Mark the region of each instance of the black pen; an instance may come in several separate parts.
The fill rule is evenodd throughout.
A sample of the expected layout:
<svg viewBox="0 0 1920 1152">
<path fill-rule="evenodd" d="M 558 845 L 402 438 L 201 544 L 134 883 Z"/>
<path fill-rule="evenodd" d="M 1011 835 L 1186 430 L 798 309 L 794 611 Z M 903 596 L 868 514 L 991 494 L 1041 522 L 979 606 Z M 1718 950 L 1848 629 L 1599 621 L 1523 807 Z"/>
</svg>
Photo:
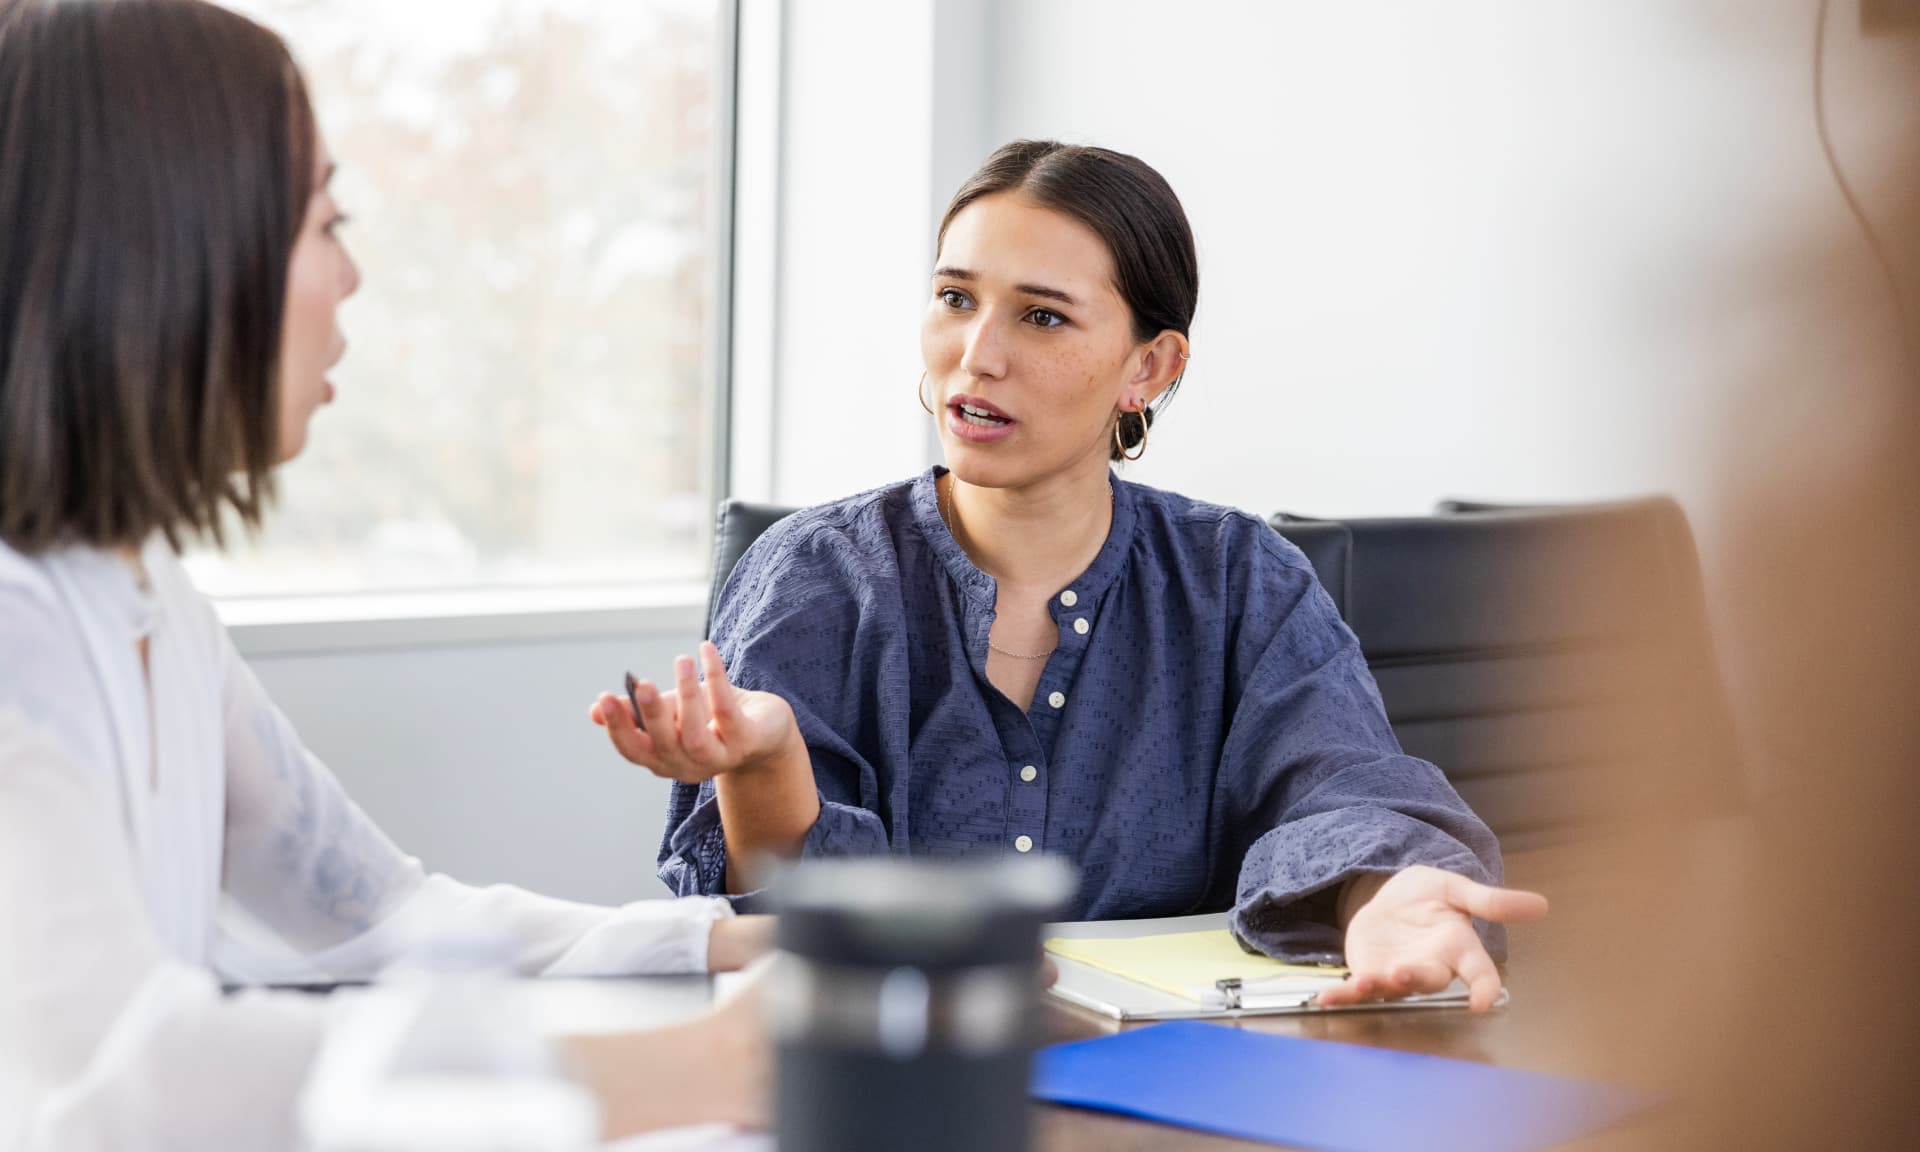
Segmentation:
<svg viewBox="0 0 1920 1152">
<path fill-rule="evenodd" d="M 628 700 L 631 707 L 636 728 L 641 731 L 645 731 L 645 728 L 635 694 L 636 681 L 632 673 L 628 670 L 625 674 L 625 687 Z"/>
</svg>

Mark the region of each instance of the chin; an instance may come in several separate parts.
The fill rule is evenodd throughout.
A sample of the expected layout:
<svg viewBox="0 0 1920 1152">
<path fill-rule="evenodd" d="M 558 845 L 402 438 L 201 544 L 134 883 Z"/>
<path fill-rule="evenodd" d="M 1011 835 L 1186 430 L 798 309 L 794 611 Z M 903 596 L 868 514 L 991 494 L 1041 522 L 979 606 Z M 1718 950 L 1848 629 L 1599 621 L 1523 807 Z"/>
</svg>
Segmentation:
<svg viewBox="0 0 1920 1152">
<path fill-rule="evenodd" d="M 988 453 L 971 450 L 969 446 L 961 445 L 957 449 L 950 447 L 946 453 L 945 465 L 959 480 L 970 486 L 984 488 L 1001 488 L 1018 487 L 1028 476 L 1029 470 L 1016 461 Z"/>
<path fill-rule="evenodd" d="M 284 463 L 295 458 L 305 449 L 310 433 L 311 423 L 319 408 L 324 401 L 324 394 L 320 389 L 325 387 L 324 383 L 312 390 L 311 398 L 300 402 L 297 414 L 283 410 L 279 442 L 279 462 Z"/>
<path fill-rule="evenodd" d="M 282 429 L 279 439 L 278 454 L 278 464 L 284 464 L 298 457 L 304 450 L 307 444 L 311 413 L 296 424 Z"/>
</svg>

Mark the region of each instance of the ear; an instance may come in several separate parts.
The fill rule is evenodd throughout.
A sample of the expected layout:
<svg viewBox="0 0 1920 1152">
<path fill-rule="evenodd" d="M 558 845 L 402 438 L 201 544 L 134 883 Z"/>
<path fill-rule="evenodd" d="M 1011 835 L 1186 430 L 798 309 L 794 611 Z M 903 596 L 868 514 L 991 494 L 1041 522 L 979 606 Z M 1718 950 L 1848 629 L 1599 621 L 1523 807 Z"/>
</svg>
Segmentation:
<svg viewBox="0 0 1920 1152">
<path fill-rule="evenodd" d="M 1139 366 L 1125 395 L 1123 406 L 1128 410 L 1136 410 L 1154 402 L 1184 374 L 1190 353 L 1188 339 L 1176 330 L 1165 330 L 1137 350 Z"/>
</svg>

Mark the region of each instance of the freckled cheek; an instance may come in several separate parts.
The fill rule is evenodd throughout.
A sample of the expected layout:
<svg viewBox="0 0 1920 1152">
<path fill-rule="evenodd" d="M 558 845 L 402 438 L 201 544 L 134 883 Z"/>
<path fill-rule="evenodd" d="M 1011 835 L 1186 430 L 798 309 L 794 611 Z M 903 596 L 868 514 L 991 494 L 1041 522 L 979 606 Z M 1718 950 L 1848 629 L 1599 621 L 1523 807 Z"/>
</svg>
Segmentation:
<svg viewBox="0 0 1920 1152">
<path fill-rule="evenodd" d="M 1047 350 L 1035 352 L 1028 361 L 1029 375 L 1035 380 L 1045 382 L 1061 403 L 1077 408 L 1094 406 L 1104 402 L 1105 383 L 1098 372 L 1088 365 L 1086 358 L 1071 350 Z"/>
<path fill-rule="evenodd" d="M 1096 373 L 1086 375 L 1080 394 L 1078 406 L 1090 423 L 1104 424 L 1110 417 L 1115 403 L 1110 384 Z"/>
</svg>

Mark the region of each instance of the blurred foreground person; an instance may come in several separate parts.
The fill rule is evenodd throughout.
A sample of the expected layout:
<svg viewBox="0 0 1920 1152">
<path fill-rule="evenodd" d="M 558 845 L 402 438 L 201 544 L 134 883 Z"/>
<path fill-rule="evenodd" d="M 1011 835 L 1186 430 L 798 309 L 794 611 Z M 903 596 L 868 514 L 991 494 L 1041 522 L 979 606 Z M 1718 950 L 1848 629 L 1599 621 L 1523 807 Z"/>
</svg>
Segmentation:
<svg viewBox="0 0 1920 1152">
<path fill-rule="evenodd" d="M 1871 48 L 1913 66 L 1879 73 L 1901 90 L 1873 87 L 1875 106 L 1848 108 L 1855 186 L 1836 190 L 1828 211 L 1766 252 L 1768 273 L 1724 295 L 1703 339 L 1715 341 L 1723 421 L 1697 449 L 1713 461 L 1713 620 L 1741 732 L 1750 801 L 1738 815 L 1705 823 L 1683 822 L 1662 805 L 1676 781 L 1651 772 L 1616 781 L 1624 813 L 1615 834 L 1561 861 L 1559 883 L 1528 875 L 1552 893 L 1562 913 L 1552 972 L 1559 1045 L 1583 1048 L 1590 1072 L 1651 1083 L 1670 1099 L 1643 1124 L 1606 1137 L 1604 1147 L 1723 1150 L 1911 1147 L 1919 1137 L 1911 1086 L 1920 1061 L 1920 990 L 1908 963 L 1920 945 L 1920 878 L 1912 847 L 1920 814 L 1920 365 L 1920 317 L 1920 39 L 1910 36 Z M 1848 5 L 1828 15 L 1836 34 L 1848 26 Z"/>
</svg>

